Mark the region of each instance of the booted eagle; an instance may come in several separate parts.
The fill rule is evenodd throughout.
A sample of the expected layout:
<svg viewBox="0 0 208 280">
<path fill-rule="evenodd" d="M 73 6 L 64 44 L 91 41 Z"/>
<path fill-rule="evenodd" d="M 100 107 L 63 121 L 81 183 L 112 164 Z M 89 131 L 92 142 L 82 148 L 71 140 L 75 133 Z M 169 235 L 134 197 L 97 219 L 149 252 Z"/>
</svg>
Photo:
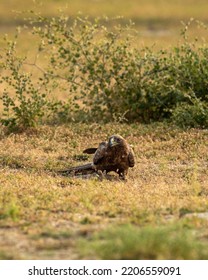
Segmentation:
<svg viewBox="0 0 208 280">
<path fill-rule="evenodd" d="M 131 147 L 123 137 L 119 135 L 113 135 L 105 142 L 101 142 L 97 148 L 89 148 L 84 150 L 83 152 L 89 154 L 94 154 L 92 163 L 85 164 L 80 166 L 69 168 L 71 169 L 65 170 L 66 174 L 73 174 L 75 175 L 79 173 L 84 174 L 91 174 L 96 172 L 101 176 L 103 176 L 103 173 L 107 173 L 113 171 L 120 175 L 118 177 L 125 180 L 129 167 L 134 167 L 135 161 L 134 153 Z"/>
</svg>

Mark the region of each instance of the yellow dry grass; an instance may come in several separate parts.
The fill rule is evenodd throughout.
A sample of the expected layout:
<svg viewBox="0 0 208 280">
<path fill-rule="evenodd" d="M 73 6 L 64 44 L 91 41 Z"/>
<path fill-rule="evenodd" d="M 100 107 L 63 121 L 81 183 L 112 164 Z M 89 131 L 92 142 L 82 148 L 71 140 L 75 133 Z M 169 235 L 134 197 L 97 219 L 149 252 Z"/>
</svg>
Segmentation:
<svg viewBox="0 0 208 280">
<path fill-rule="evenodd" d="M 207 131 L 194 129 L 185 131 L 163 125 L 154 125 L 148 126 L 136 124 L 130 125 L 111 124 L 102 126 L 95 124 L 87 125 L 73 124 L 75 125 L 52 127 L 46 126 L 40 127 L 37 132 L 33 131 L 17 135 L 1 136 L 0 147 L 1 151 L 0 196 L 0 254 L 1 258 L 36 259 L 67 259 L 87 258 L 88 254 L 82 254 L 78 245 L 80 238 L 86 240 L 98 232 L 110 226 L 131 223 L 140 227 L 172 224 L 182 221 L 187 213 L 208 211 L 208 171 L 207 167 L 208 159 Z M 116 176 L 109 180 L 100 181 L 96 178 L 79 178 L 61 177 L 55 171 L 83 163 L 77 160 L 85 147 L 94 146 L 114 133 L 118 133 L 126 137 L 129 143 L 133 144 L 136 156 L 136 167 L 129 171 L 128 182 L 119 181 Z M 194 218 L 191 224 L 200 237 L 206 236 L 207 219 Z"/>
</svg>

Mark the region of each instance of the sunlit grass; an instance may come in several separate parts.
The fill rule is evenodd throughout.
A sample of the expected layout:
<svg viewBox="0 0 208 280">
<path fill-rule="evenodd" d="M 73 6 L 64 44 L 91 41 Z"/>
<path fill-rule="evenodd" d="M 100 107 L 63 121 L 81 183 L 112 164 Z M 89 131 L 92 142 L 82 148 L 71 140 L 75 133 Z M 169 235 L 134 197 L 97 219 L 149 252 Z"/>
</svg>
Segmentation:
<svg viewBox="0 0 208 280">
<path fill-rule="evenodd" d="M 18 258 L 22 259 L 41 258 L 91 258 L 92 254 L 87 250 L 81 249 L 79 245 L 81 239 L 88 240 L 88 238 L 97 244 L 93 258 L 200 258 L 205 256 L 199 253 L 198 240 L 203 238 L 203 242 L 207 242 L 206 235 L 207 221 L 196 217 L 182 224 L 182 229 L 174 238 L 174 245 L 168 254 L 166 249 L 172 245 L 172 225 L 186 219 L 186 213 L 208 212 L 208 204 L 207 199 L 208 187 L 206 131 L 193 129 L 185 131 L 164 125 L 134 125 L 111 124 L 103 126 L 97 124 L 85 125 L 75 124 L 73 125 L 53 127 L 43 126 L 36 131 L 7 136 L 2 134 L 0 144 L 1 153 L 0 196 L 0 244 L 4 251 L 0 254 L 1 258 Z M 120 182 L 115 176 L 112 181 L 106 180 L 100 181 L 95 178 L 84 179 L 57 176 L 56 170 L 62 169 L 82 163 L 75 155 L 80 155 L 85 147 L 94 146 L 115 132 L 124 136 L 133 145 L 136 156 L 136 166 L 130 171 L 127 182 Z M 109 250 L 99 254 L 99 243 L 96 237 L 96 232 L 100 237 L 106 230 L 107 248 L 117 235 L 121 238 L 114 254 Z M 132 233 L 134 238 L 143 244 L 141 237 L 144 233 L 148 233 L 145 240 L 150 240 L 153 247 L 149 249 L 144 244 L 142 253 L 138 249 L 126 251 L 129 245 L 127 236 Z M 134 224 L 137 229 L 120 227 L 123 224 Z M 193 251 L 189 250 L 192 241 L 197 245 Z M 182 243 L 180 251 L 174 250 Z M 7 251 L 16 253 L 7 256 Z M 19 243 L 23 244 L 20 251 L 18 247 Z M 161 247 L 161 242 L 165 243 L 165 248 Z M 155 245 L 155 251 L 149 255 Z M 186 233 L 186 228 L 192 230 Z M 165 236 L 170 230 L 170 236 Z"/>
</svg>

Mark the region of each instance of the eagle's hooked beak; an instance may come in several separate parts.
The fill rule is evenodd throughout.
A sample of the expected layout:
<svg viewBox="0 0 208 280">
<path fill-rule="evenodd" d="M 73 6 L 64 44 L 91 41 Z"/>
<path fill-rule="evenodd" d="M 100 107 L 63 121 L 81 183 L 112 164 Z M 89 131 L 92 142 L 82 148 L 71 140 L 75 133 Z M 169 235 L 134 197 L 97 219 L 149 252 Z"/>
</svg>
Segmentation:
<svg viewBox="0 0 208 280">
<path fill-rule="evenodd" d="M 116 146 L 118 144 L 117 141 L 115 141 L 114 137 L 110 139 L 109 144 L 110 147 Z"/>
</svg>

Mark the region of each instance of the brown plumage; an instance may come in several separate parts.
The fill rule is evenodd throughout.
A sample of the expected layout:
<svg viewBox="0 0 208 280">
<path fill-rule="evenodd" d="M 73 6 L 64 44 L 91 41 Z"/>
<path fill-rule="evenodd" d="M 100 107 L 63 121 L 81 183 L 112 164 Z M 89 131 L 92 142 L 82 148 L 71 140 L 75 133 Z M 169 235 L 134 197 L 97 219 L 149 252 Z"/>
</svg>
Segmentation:
<svg viewBox="0 0 208 280">
<path fill-rule="evenodd" d="M 93 162 L 85 165 L 74 167 L 65 172 L 75 174 L 81 173 L 86 174 L 92 172 L 97 172 L 101 176 L 103 176 L 103 173 L 107 173 L 113 171 L 119 174 L 120 179 L 125 179 L 128 172 L 129 167 L 133 167 L 135 164 L 135 159 L 133 151 L 131 147 L 124 138 L 119 135 L 112 135 L 107 142 L 101 142 L 97 148 L 88 148 L 82 152 L 90 154 L 94 153 Z"/>
</svg>

